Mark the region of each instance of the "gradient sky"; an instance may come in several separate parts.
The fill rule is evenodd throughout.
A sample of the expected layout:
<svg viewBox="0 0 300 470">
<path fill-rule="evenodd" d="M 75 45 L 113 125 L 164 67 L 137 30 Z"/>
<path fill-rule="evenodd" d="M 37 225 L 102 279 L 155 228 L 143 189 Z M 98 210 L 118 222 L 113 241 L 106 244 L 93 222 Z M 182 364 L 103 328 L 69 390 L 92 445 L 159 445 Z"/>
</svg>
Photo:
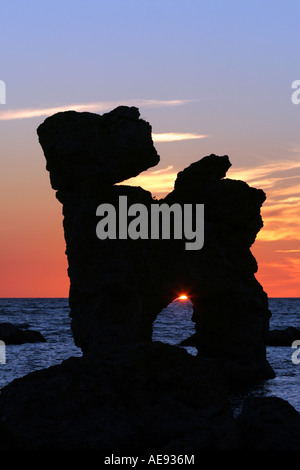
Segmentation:
<svg viewBox="0 0 300 470">
<path fill-rule="evenodd" d="M 142 117 L 151 123 L 155 145 L 161 158 L 159 165 L 141 175 L 137 182 L 159 197 L 172 190 L 177 172 L 208 154 L 228 155 L 232 164 L 227 177 L 244 180 L 252 186 L 263 189 L 268 196 L 262 210 L 264 225 L 252 249 L 259 265 L 257 277 L 270 297 L 300 297 L 300 106 L 292 103 L 292 81 L 299 79 L 300 1 L 274 1 L 128 0 L 42 1 L 1 0 L 1 58 L 0 79 L 6 82 L 6 104 L 0 104 L 1 205 L 0 264 L 1 268 L 0 297 L 67 297 L 69 286 L 62 223 L 61 206 L 51 188 L 43 154 L 37 138 L 36 129 L 48 115 L 63 109 L 76 109 L 102 113 L 122 104 L 138 105 Z"/>
</svg>

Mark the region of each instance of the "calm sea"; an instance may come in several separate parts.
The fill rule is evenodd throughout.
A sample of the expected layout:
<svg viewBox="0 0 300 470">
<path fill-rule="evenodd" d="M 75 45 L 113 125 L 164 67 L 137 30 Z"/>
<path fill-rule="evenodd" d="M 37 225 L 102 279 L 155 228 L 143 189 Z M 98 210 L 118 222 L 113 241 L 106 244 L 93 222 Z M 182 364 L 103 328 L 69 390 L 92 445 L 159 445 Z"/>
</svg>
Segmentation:
<svg viewBox="0 0 300 470">
<path fill-rule="evenodd" d="M 70 327 L 68 299 L 59 299 L 23 298 L 21 299 L 0 299 L 0 322 L 10 322 L 17 325 L 27 324 L 30 329 L 39 330 L 46 339 L 47 343 L 41 343 L 6 346 L 6 364 L 0 364 L 0 389 L 17 377 L 21 377 L 30 372 L 57 364 L 71 356 L 81 356 L 81 350 L 74 345 Z M 252 389 L 248 394 L 263 396 L 277 396 L 286 400 L 300 412 L 300 364 L 294 364 L 291 359 L 292 354 L 295 350 L 290 347 L 267 347 L 267 357 L 276 374 L 276 378 L 265 381 L 260 387 Z M 192 304 L 188 301 L 176 300 L 160 313 L 153 326 L 153 340 L 160 341 L 176 345 L 194 333 L 194 325 L 191 320 L 192 310 Z M 293 326 L 300 329 L 300 298 L 270 298 L 269 307 L 272 313 L 270 324 L 271 329 L 282 329 L 288 326 Z M 233 402 L 233 407 L 238 410 L 241 397 L 234 397 Z M 196 354 L 195 348 L 186 348 L 190 354 Z"/>
</svg>

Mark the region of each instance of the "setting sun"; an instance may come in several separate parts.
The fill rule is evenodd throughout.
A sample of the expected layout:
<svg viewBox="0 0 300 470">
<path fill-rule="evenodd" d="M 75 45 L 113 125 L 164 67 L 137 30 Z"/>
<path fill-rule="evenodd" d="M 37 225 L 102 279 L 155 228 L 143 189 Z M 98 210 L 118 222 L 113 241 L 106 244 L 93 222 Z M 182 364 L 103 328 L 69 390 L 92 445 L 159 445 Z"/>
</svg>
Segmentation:
<svg viewBox="0 0 300 470">
<path fill-rule="evenodd" d="M 187 295 L 183 294 L 179 296 L 178 299 L 183 300 L 187 300 L 188 299 Z"/>
</svg>

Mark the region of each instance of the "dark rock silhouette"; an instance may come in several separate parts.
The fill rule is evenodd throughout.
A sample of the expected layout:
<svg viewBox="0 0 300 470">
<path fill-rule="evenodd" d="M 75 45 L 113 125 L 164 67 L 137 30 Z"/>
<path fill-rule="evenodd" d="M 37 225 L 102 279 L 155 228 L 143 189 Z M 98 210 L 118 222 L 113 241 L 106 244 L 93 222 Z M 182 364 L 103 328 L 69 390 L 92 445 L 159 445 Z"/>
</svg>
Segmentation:
<svg viewBox="0 0 300 470">
<path fill-rule="evenodd" d="M 277 329 L 271 330 L 267 333 L 266 338 L 266 345 L 271 346 L 287 346 L 291 347 L 292 343 L 296 340 L 300 340 L 300 330 L 294 327 L 288 327 L 284 329 Z"/>
<path fill-rule="evenodd" d="M 193 304 L 196 333 L 190 341 L 186 340 L 185 345 L 193 345 L 197 347 L 199 354 L 212 357 L 218 357 L 224 366 L 231 381 L 248 381 L 254 378 L 267 378 L 274 375 L 265 359 L 265 348 L 264 341 L 271 315 L 268 306 L 267 296 L 256 279 L 257 263 L 250 250 L 258 232 L 263 225 L 260 213 L 260 208 L 266 198 L 264 192 L 248 186 L 245 182 L 227 179 L 222 179 L 231 165 L 227 156 L 219 157 L 211 155 L 193 164 L 178 174 L 174 189 L 164 200 L 169 204 L 178 203 L 203 203 L 205 208 L 205 241 L 203 249 L 195 253 L 184 253 L 184 265 L 181 263 L 181 272 L 187 273 L 186 291 L 190 292 Z"/>
<path fill-rule="evenodd" d="M 238 418 L 237 423 L 238 446 L 240 450 L 274 450 L 293 450 L 299 451 L 300 445 L 300 415 L 287 401 L 277 397 L 251 397 L 245 401 L 242 412 Z"/>
<path fill-rule="evenodd" d="M 42 449 L 96 449 L 108 452 L 196 452 L 202 450 L 237 449 L 244 446 L 245 424 L 238 426 L 230 410 L 228 396 L 234 387 L 273 377 L 274 373 L 266 359 L 265 343 L 270 315 L 267 296 L 254 276 L 258 266 L 250 250 L 257 233 L 263 225 L 259 210 L 265 199 L 264 191 L 249 187 L 246 183 L 224 178 L 231 164 L 227 156 L 209 155 L 179 173 L 173 191 L 159 202 L 141 188 L 115 184 L 156 164 L 159 158 L 152 142 L 150 125 L 139 118 L 139 110 L 122 106 L 102 116 L 73 112 L 59 113 L 47 119 L 38 129 L 39 140 L 45 155 L 52 185 L 63 208 L 66 251 L 69 262 L 71 325 L 75 343 L 84 351 L 82 358 L 72 358 L 60 364 L 16 380 L 3 389 L 0 398 L 0 433 L 11 436 L 12 447 Z M 102 202 L 118 206 L 119 196 L 128 197 L 128 205 L 139 203 L 149 208 L 153 204 L 205 204 L 205 240 L 201 250 L 185 250 L 185 239 L 98 239 L 96 235 L 96 209 Z M 152 324 L 158 313 L 182 292 L 188 294 L 193 304 L 196 333 L 192 339 L 198 350 L 198 356 L 191 356 L 181 348 L 152 341 Z M 294 431 L 300 434 L 297 423 Z"/>
<path fill-rule="evenodd" d="M 96 449 L 107 455 L 111 453 L 122 455 L 139 455 L 143 452 L 145 457 L 154 452 L 161 453 L 188 452 L 194 454 L 201 450 L 226 449 L 235 445 L 235 422 L 228 407 L 226 385 L 217 365 L 212 361 L 191 356 L 185 350 L 161 343 L 149 343 L 109 359 L 98 357 L 71 358 L 56 366 L 32 373 L 11 383 L 3 389 L 0 398 L 0 411 L 1 415 L 0 432 L 5 437 L 10 436 L 10 442 L 6 443 L 4 448 L 69 450 Z"/>
<path fill-rule="evenodd" d="M 159 163 L 159 157 L 153 145 L 151 135 L 151 126 L 139 118 L 138 108 L 121 106 L 102 116 L 88 112 L 78 113 L 74 111 L 59 113 L 47 119 L 44 125 L 40 126 L 38 130 L 47 161 L 47 168 L 50 172 L 52 188 L 57 189 L 63 189 L 74 188 L 86 180 L 95 180 L 96 184 L 112 184 L 123 181 Z"/>
<path fill-rule="evenodd" d="M 5 345 L 18 344 L 31 343 L 46 342 L 46 340 L 42 334 L 38 331 L 32 330 L 25 330 L 21 328 L 21 326 L 14 325 L 8 322 L 0 323 L 0 340 L 4 341 Z"/>
<path fill-rule="evenodd" d="M 163 200 L 155 201 L 149 192 L 139 188 L 113 184 L 156 164 L 159 159 L 153 145 L 150 125 L 139 118 L 139 110 L 122 106 L 102 116 L 73 112 L 59 113 L 47 119 L 38 129 L 39 140 L 45 155 L 53 189 L 58 189 L 57 197 L 63 205 L 64 227 L 69 267 L 72 329 L 76 345 L 82 348 L 83 352 L 107 354 L 138 342 L 151 341 L 152 324 L 158 313 L 181 292 L 188 292 L 193 303 L 196 328 L 196 345 L 201 355 L 220 358 L 232 380 L 238 376 L 239 381 L 271 377 L 273 373 L 266 360 L 264 339 L 270 316 L 267 297 L 254 275 L 258 264 L 249 250 L 263 224 L 259 210 L 265 199 L 265 192 L 250 187 L 242 181 L 223 179 L 231 164 L 227 156 L 210 155 L 193 164 L 178 174 L 173 191 Z M 120 195 L 128 197 L 128 204 L 141 203 L 150 208 L 150 204 L 205 204 L 205 240 L 203 250 L 186 251 L 184 240 L 99 240 L 96 235 L 96 208 L 103 203 L 109 203 L 117 207 Z"/>
</svg>

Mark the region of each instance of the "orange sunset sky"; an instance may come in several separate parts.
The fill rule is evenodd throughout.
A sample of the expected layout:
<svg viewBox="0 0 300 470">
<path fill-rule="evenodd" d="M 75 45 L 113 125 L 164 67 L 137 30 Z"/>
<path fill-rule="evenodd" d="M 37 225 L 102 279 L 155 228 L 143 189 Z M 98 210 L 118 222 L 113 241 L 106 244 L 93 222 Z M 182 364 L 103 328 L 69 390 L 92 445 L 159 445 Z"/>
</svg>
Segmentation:
<svg viewBox="0 0 300 470">
<path fill-rule="evenodd" d="M 228 155 L 232 165 L 226 177 L 245 181 L 250 185 L 264 190 L 268 198 L 261 209 L 264 225 L 251 249 L 259 265 L 257 278 L 270 297 L 300 297 L 300 105 L 292 102 L 292 82 L 300 78 L 295 48 L 300 39 L 299 21 L 300 7 L 297 1 L 208 2 L 193 0 L 132 0 L 47 2 L 3 0 L 2 45 L 0 78 L 6 85 L 5 96 L 0 105 L 0 154 L 1 264 L 0 297 L 67 297 L 69 286 L 62 222 L 61 206 L 51 188 L 42 150 L 38 142 L 36 130 L 46 117 L 58 111 L 70 109 L 103 113 L 121 104 L 136 105 L 140 110 L 141 116 L 152 125 L 154 144 L 161 158 L 159 164 L 128 183 L 142 186 L 159 198 L 172 190 L 177 172 L 208 154 Z"/>
</svg>

